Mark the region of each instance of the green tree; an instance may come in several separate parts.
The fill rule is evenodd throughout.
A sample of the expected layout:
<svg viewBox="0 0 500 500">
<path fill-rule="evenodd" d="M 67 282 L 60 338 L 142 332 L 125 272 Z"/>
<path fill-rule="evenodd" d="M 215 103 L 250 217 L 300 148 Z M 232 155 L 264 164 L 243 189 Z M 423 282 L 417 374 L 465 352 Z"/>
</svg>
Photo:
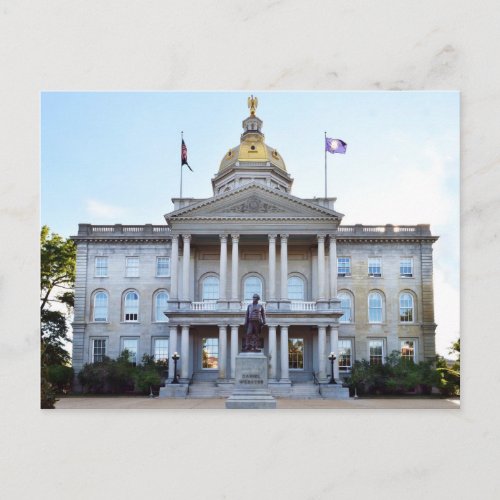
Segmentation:
<svg viewBox="0 0 500 500">
<path fill-rule="evenodd" d="M 458 340 L 452 343 L 449 350 L 449 354 L 457 355 L 457 359 L 450 364 L 443 356 L 436 356 L 436 367 L 440 375 L 439 388 L 441 393 L 446 396 L 460 396 L 460 338 Z"/>
<path fill-rule="evenodd" d="M 51 303 L 61 303 L 66 305 L 71 308 L 74 304 L 74 295 L 73 291 L 76 274 L 76 248 L 73 240 L 66 240 L 56 233 L 49 233 L 49 227 L 44 225 L 41 230 L 41 302 L 40 307 L 42 311 L 48 308 Z"/>
<path fill-rule="evenodd" d="M 53 386 L 49 380 L 49 367 L 69 365 L 70 356 L 64 345 L 70 341 L 68 334 L 67 315 L 71 313 L 74 302 L 74 294 L 73 290 L 76 274 L 76 248 L 73 241 L 64 239 L 55 233 L 50 233 L 49 226 L 43 226 L 41 230 L 40 244 L 41 248 L 41 284 L 40 293 L 41 335 L 41 408 L 54 408 L 55 399 Z M 58 304 L 66 306 L 66 315 L 63 311 L 52 308 Z"/>
</svg>

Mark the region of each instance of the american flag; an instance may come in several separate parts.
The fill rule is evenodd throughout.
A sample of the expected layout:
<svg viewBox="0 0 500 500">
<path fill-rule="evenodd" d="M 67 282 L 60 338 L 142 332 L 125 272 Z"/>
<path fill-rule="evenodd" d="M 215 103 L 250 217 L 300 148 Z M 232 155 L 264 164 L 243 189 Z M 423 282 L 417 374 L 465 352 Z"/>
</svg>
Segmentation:
<svg viewBox="0 0 500 500">
<path fill-rule="evenodd" d="M 182 138 L 181 153 L 181 168 L 183 165 L 187 165 L 190 170 L 193 171 L 191 167 L 189 165 L 187 159 L 187 148 L 183 139 Z"/>
</svg>

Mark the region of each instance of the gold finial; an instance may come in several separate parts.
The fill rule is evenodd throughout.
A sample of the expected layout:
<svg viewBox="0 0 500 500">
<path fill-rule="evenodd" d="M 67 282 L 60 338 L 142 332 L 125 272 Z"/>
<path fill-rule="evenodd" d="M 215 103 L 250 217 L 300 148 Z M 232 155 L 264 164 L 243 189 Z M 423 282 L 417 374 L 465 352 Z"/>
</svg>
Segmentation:
<svg viewBox="0 0 500 500">
<path fill-rule="evenodd" d="M 258 98 L 251 95 L 252 96 L 248 98 L 248 107 L 250 110 L 250 114 L 251 116 L 255 116 L 256 109 L 258 105 Z"/>
</svg>

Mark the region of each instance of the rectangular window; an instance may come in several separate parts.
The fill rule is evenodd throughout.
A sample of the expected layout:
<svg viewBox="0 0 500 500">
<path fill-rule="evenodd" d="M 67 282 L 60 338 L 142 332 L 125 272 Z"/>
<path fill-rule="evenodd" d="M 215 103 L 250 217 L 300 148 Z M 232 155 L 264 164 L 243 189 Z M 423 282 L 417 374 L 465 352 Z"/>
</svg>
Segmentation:
<svg viewBox="0 0 500 500">
<path fill-rule="evenodd" d="M 122 342 L 122 352 L 126 350 L 129 354 L 129 356 L 128 360 L 135 365 L 137 364 L 137 351 L 138 343 L 139 343 L 138 339 L 123 339 Z"/>
<path fill-rule="evenodd" d="M 203 345 L 202 352 L 202 369 L 218 369 L 218 338 L 202 338 Z"/>
<path fill-rule="evenodd" d="M 370 340 L 369 343 L 369 352 L 370 364 L 383 364 L 383 353 L 384 355 L 383 340 Z"/>
<path fill-rule="evenodd" d="M 351 261 L 350 257 L 337 257 L 338 277 L 349 276 L 351 275 Z"/>
<path fill-rule="evenodd" d="M 92 342 L 92 361 L 93 363 L 102 362 L 104 357 L 106 354 L 106 339 L 93 339 Z"/>
<path fill-rule="evenodd" d="M 137 364 L 138 339 L 123 339 L 122 346 L 122 351 L 127 350 L 129 353 L 129 361 L 135 365 Z"/>
<path fill-rule="evenodd" d="M 345 372 L 351 370 L 352 366 L 352 342 L 350 339 L 338 340 L 338 362 L 339 370 Z"/>
<path fill-rule="evenodd" d="M 406 258 L 406 257 L 400 259 L 400 276 L 403 277 L 413 277 L 413 258 Z"/>
<path fill-rule="evenodd" d="M 401 340 L 401 352 L 400 350 L 401 357 L 404 362 L 417 362 L 417 357 L 416 340 Z"/>
<path fill-rule="evenodd" d="M 107 277 L 108 275 L 108 257 L 104 256 L 100 256 L 95 258 L 95 276 L 98 277 Z"/>
<path fill-rule="evenodd" d="M 369 258 L 368 261 L 368 275 L 371 277 L 381 277 L 381 258 Z"/>
<path fill-rule="evenodd" d="M 153 354 L 155 361 L 160 362 L 168 362 L 168 356 L 169 340 L 165 338 L 159 338 L 155 339 L 154 338 Z"/>
<path fill-rule="evenodd" d="M 139 277 L 139 257 L 126 257 L 126 277 Z"/>
<path fill-rule="evenodd" d="M 170 258 L 168 257 L 157 257 L 156 266 L 156 276 L 159 277 L 166 277 L 170 276 Z"/>
<path fill-rule="evenodd" d="M 289 369 L 304 369 L 304 338 L 288 338 L 289 356 Z"/>
</svg>

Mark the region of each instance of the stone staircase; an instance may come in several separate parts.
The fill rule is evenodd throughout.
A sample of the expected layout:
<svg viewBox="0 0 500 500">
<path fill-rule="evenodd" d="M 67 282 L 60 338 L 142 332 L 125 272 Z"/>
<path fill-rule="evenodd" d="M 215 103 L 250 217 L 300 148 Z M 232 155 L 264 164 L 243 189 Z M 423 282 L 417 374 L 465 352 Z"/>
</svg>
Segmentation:
<svg viewBox="0 0 500 500">
<path fill-rule="evenodd" d="M 218 392 L 218 388 L 215 382 L 211 381 L 197 381 L 190 384 L 187 396 L 189 398 L 218 398 L 219 396 Z"/>
<path fill-rule="evenodd" d="M 313 382 L 304 382 L 300 383 L 292 383 L 291 393 L 289 397 L 291 399 L 323 399 L 319 392 L 319 386 L 314 384 Z"/>
</svg>

